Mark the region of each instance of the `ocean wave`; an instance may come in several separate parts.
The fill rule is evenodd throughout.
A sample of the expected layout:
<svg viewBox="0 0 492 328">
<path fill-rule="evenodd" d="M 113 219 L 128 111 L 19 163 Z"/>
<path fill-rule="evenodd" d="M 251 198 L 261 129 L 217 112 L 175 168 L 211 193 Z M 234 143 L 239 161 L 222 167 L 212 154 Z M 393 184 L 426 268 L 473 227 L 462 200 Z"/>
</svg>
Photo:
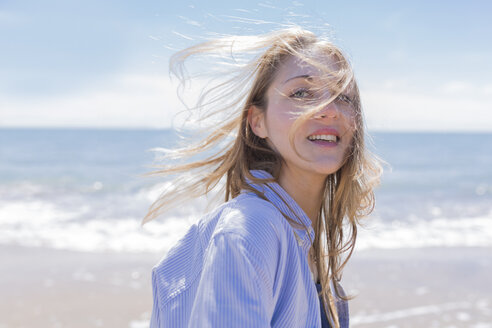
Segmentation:
<svg viewBox="0 0 492 328">
<path fill-rule="evenodd" d="M 204 206 L 208 201 L 204 198 L 191 201 L 187 206 L 182 206 L 151 222 L 142 227 L 141 221 L 148 205 L 162 186 L 141 189 L 136 194 L 100 200 L 95 204 L 87 203 L 67 206 L 66 202 L 41 200 L 37 199 L 12 201 L 0 203 L 0 243 L 6 245 L 18 245 L 34 247 L 44 247 L 91 252 L 156 252 L 165 253 L 204 212 Z M 358 234 L 357 249 L 385 249 L 435 247 L 492 247 L 492 209 L 489 214 L 475 217 L 421 219 L 414 217 L 404 221 L 390 221 L 375 217 L 369 218 Z M 133 205 L 130 215 L 123 210 L 114 210 L 100 214 L 102 205 L 109 201 L 106 207 L 116 207 L 132 199 L 140 205 Z"/>
<path fill-rule="evenodd" d="M 165 221 L 153 221 L 141 227 L 141 217 L 121 217 L 114 219 L 77 220 L 76 218 L 83 214 L 83 210 L 75 212 L 60 208 L 51 203 L 36 201 L 19 201 L 0 205 L 0 244 L 9 245 L 18 245 L 32 247 L 44 247 L 89 252 L 102 252 L 106 251 L 123 252 L 165 252 L 183 235 L 195 219 L 194 215 L 166 217 Z"/>
<path fill-rule="evenodd" d="M 431 219 L 420 219 L 415 217 L 407 221 L 397 221 L 385 222 L 380 219 L 375 219 L 364 227 L 359 229 L 356 249 L 371 249 L 375 248 L 384 249 L 411 248 L 436 247 L 488 247 L 492 246 L 492 210 L 488 215 L 475 217 L 449 218 L 442 217 Z"/>
</svg>

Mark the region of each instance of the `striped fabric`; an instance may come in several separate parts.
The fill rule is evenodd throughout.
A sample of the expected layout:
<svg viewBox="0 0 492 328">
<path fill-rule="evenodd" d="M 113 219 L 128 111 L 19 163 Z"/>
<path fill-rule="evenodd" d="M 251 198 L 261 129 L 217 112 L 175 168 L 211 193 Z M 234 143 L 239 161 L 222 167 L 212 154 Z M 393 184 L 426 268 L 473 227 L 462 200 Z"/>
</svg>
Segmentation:
<svg viewBox="0 0 492 328">
<path fill-rule="evenodd" d="M 153 269 L 152 277 L 154 304 L 150 326 L 154 328 L 161 327 L 204 327 L 245 327 L 258 328 L 265 327 L 321 327 L 320 304 L 315 283 L 312 278 L 307 259 L 310 243 L 308 235 L 303 229 L 294 229 L 277 208 L 291 216 L 300 218 L 308 228 L 313 241 L 314 235 L 310 219 L 286 192 L 276 183 L 254 187 L 264 193 L 269 202 L 250 192 L 245 192 L 206 215 L 190 228 L 186 234 Z M 270 178 L 269 174 L 263 171 L 251 171 L 257 178 Z M 345 315 L 341 318 L 342 327 L 348 327 L 348 311 L 340 311 Z M 283 203 L 282 198 L 289 204 L 293 212 Z M 346 309 L 344 302 L 340 302 L 341 306 Z"/>
</svg>

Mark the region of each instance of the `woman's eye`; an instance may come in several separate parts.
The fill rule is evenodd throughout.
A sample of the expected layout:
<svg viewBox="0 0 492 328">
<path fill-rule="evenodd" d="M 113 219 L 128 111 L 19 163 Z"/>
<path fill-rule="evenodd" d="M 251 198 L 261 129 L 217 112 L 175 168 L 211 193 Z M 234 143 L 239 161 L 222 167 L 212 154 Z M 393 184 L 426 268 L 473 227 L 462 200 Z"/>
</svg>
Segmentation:
<svg viewBox="0 0 492 328">
<path fill-rule="evenodd" d="M 306 98 L 310 96 L 312 94 L 306 89 L 301 89 L 297 90 L 293 93 L 292 93 L 290 97 L 293 98 Z"/>
<path fill-rule="evenodd" d="M 351 98 L 349 96 L 342 94 L 341 94 L 337 97 L 337 101 L 338 100 L 347 104 L 351 104 L 352 102 Z"/>
</svg>

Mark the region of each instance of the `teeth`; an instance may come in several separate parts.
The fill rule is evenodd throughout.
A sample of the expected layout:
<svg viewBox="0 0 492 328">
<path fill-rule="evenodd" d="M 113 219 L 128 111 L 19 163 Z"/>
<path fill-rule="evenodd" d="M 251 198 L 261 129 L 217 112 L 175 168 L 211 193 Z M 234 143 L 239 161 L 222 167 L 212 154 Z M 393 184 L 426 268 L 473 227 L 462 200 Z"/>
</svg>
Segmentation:
<svg viewBox="0 0 492 328">
<path fill-rule="evenodd" d="M 336 142 L 337 140 L 337 136 L 333 135 L 313 135 L 308 137 L 309 140 L 322 140 L 332 142 Z"/>
</svg>

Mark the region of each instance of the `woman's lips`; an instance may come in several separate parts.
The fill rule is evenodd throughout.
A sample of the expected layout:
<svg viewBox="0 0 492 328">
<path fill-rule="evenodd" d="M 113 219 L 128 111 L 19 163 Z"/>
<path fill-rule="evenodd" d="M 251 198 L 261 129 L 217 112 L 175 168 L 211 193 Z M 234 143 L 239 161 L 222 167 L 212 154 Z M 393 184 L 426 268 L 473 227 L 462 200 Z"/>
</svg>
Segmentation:
<svg viewBox="0 0 492 328">
<path fill-rule="evenodd" d="M 339 134 L 337 130 L 332 128 L 323 128 L 325 129 L 321 129 L 317 130 L 308 136 L 307 139 L 312 142 L 318 145 L 329 146 L 333 146 L 337 144 L 340 140 L 340 138 Z"/>
</svg>

